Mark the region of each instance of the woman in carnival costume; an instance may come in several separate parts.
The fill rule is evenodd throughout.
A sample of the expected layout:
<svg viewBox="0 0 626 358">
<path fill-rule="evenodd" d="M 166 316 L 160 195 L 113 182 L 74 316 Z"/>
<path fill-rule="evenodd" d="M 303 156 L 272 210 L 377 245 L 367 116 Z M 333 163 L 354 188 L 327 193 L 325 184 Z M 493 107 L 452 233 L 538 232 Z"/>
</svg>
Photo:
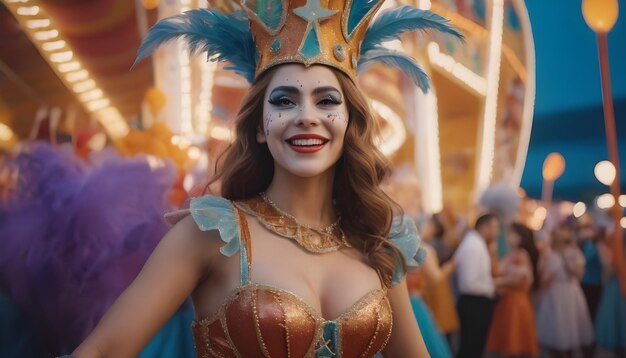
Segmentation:
<svg viewBox="0 0 626 358">
<path fill-rule="evenodd" d="M 407 265 L 413 265 L 419 242 L 414 225 L 378 186 L 388 170 L 387 162 L 374 143 L 375 123 L 366 99 L 356 84 L 356 73 L 375 60 L 404 69 L 422 89 L 427 90 L 427 77 L 411 58 L 380 45 L 406 31 L 434 29 L 460 36 L 444 18 L 406 6 L 385 13 L 371 22 L 383 1 L 271 1 L 242 3 L 242 9 L 226 13 L 215 10 L 194 10 L 162 21 L 153 27 L 138 52 L 141 60 L 164 42 L 185 36 L 193 52 L 206 50 L 209 59 L 227 61 L 252 84 L 236 119 L 236 138 L 222 158 L 214 183 L 219 180 L 222 197 L 207 195 L 191 200 L 187 215 L 165 235 L 132 285 L 122 294 L 89 337 L 73 353 L 78 357 L 122 357 L 135 355 L 184 300 L 191 294 L 196 314 L 193 331 L 198 356 L 245 357 L 341 357 L 372 356 L 379 352 L 391 357 L 428 357 L 411 309 L 404 275 Z"/>
</svg>

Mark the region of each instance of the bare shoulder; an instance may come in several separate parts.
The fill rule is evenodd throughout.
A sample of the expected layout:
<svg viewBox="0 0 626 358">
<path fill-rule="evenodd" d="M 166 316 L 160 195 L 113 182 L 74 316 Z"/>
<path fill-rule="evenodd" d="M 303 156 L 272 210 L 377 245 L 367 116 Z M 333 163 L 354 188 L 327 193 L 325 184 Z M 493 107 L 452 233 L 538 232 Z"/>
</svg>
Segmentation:
<svg viewBox="0 0 626 358">
<path fill-rule="evenodd" d="M 194 261 L 203 263 L 207 270 L 218 256 L 220 247 L 224 244 L 220 238 L 219 232 L 216 230 L 202 231 L 198 226 L 190 214 L 171 227 L 162 240 L 162 244 L 168 246 L 174 246 L 179 249 L 188 253 Z"/>
<path fill-rule="evenodd" d="M 165 236 L 165 238 L 170 237 L 188 238 L 191 241 L 196 241 L 202 238 L 209 238 L 213 236 L 219 237 L 215 231 L 215 235 L 211 235 L 214 231 L 201 231 L 197 224 L 194 220 L 191 214 L 180 220 L 174 225 L 170 229 Z"/>
</svg>

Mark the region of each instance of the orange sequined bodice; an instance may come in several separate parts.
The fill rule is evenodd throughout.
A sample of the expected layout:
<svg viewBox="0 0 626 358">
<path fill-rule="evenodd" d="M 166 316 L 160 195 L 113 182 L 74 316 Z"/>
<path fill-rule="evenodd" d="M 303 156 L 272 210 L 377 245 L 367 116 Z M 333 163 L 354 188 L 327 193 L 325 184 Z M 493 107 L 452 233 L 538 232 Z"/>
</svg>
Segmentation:
<svg viewBox="0 0 626 358">
<path fill-rule="evenodd" d="M 211 317 L 194 322 L 193 331 L 198 357 L 366 357 L 370 357 L 383 349 L 391 333 L 391 308 L 383 290 L 372 291 L 361 299 L 349 310 L 333 321 L 325 320 L 307 304 L 292 293 L 277 288 L 253 284 L 240 286 L 216 313 Z"/>
<path fill-rule="evenodd" d="M 252 283 L 250 270 L 251 254 L 249 236 L 245 216 L 236 209 L 241 233 L 240 255 L 241 259 L 241 284 L 213 315 L 195 321 L 192 326 L 198 357 L 370 357 L 383 349 L 390 336 L 392 323 L 391 309 L 384 289 L 373 290 L 364 296 L 349 309 L 334 320 L 325 320 L 318 312 L 296 295 L 280 288 Z"/>
</svg>

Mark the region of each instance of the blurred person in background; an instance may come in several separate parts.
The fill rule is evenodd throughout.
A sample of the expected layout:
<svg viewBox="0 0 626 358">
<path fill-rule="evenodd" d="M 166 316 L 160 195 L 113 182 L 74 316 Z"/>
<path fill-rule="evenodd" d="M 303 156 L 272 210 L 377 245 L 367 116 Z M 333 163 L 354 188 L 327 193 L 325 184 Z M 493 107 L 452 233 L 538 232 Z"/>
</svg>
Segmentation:
<svg viewBox="0 0 626 358">
<path fill-rule="evenodd" d="M 428 290 L 427 287 L 428 276 L 433 273 L 426 273 L 423 266 L 415 270 L 407 272 L 407 282 L 412 310 L 417 322 L 428 352 L 431 357 L 444 358 L 451 358 L 452 354 L 450 348 L 443 335 L 441 330 L 428 307 L 422 298 L 422 294 Z M 426 257 L 431 256 L 429 253 Z"/>
<path fill-rule="evenodd" d="M 598 252 L 603 266 L 603 276 L 607 279 L 604 287 L 597 310 L 597 315 L 595 318 L 595 328 L 596 342 L 598 346 L 612 351 L 615 358 L 626 358 L 626 297 L 620 293 L 619 280 L 613 268 L 612 261 L 615 255 L 611 250 L 610 245 L 606 239 L 608 236 L 597 241 Z"/>
<path fill-rule="evenodd" d="M 499 222 L 496 216 L 492 214 L 485 214 L 477 219 L 474 230 L 468 231 L 461 242 L 455 256 L 457 263 L 456 277 L 460 296 L 457 306 L 461 328 L 461 337 L 458 358 L 476 358 L 482 356 L 493 312 L 495 289 L 494 281 L 492 275 L 492 263 L 495 259 L 495 250 L 488 248 L 493 245 L 499 234 Z"/>
<path fill-rule="evenodd" d="M 442 264 L 451 259 L 461 240 L 469 228 L 466 219 L 456 214 L 450 206 L 444 206 L 441 212 L 433 215 L 433 217 L 441 226 L 443 230 L 441 236 L 435 235 L 432 244 L 438 257 L 440 263 Z"/>
<path fill-rule="evenodd" d="M 452 354 L 449 345 L 444 337 L 437 315 L 441 314 L 446 315 L 444 322 L 446 323 L 452 318 L 456 323 L 456 329 L 458 329 L 458 321 L 454 307 L 454 300 L 447 280 L 454 268 L 455 260 L 449 260 L 444 267 L 440 268 L 436 252 L 432 246 L 434 238 L 442 236 L 444 229 L 440 222 L 433 216 L 424 221 L 423 227 L 419 233 L 422 243 L 416 259 L 423 264 L 419 267 L 407 273 L 407 282 L 412 310 L 429 353 L 431 357 L 446 358 L 451 358 Z M 398 203 L 406 215 L 414 219 L 421 216 L 421 209 L 419 204 L 420 192 L 420 186 L 413 172 L 404 168 L 395 170 L 383 188 L 393 200 Z M 442 297 L 436 312 L 431 311 L 425 302 L 425 297 L 432 297 L 434 290 L 440 283 L 448 285 L 448 296 Z"/>
<path fill-rule="evenodd" d="M 537 268 L 539 254 L 535 245 L 533 231 L 521 223 L 512 223 L 507 233 L 507 237 L 510 253 L 504 257 L 499 266 L 499 274 L 495 280 L 496 289 L 501 294 L 495 308 L 487 342 L 487 351 L 496 353 L 504 357 L 537 357 L 539 353 L 534 313 L 531 301 L 530 292 L 538 287 Z"/>
<path fill-rule="evenodd" d="M 495 249 L 497 252 L 497 257 L 500 259 L 507 255 L 510 249 L 505 234 L 509 226 L 516 220 L 521 203 L 520 197 L 517 190 L 506 184 L 502 183 L 498 183 L 490 186 L 483 192 L 478 201 L 479 211 L 492 213 L 497 217 L 500 224 L 500 229 L 498 237 L 495 244 Z"/>
<path fill-rule="evenodd" d="M 538 298 L 537 317 L 537 330 L 539 345 L 548 350 L 551 358 L 571 358 L 576 350 L 583 349 L 585 357 L 592 357 L 593 329 L 588 309 L 580 284 L 580 280 L 584 273 L 585 263 L 584 257 L 576 243 L 573 230 L 565 223 L 561 223 L 553 231 L 551 246 L 541 261 L 539 270 L 541 291 Z"/>
<path fill-rule="evenodd" d="M 603 269 L 597 242 L 601 234 L 594 223 L 591 214 L 585 213 L 575 221 L 575 234 L 585 259 L 585 267 L 583 275 L 581 279 L 581 284 L 592 320 L 595 320 L 596 312 L 602 290 L 602 271 Z"/>
<path fill-rule="evenodd" d="M 444 264 L 440 266 L 440 261 L 433 244 L 438 241 L 441 242 L 446 230 L 440 220 L 438 215 L 434 215 L 427 219 L 421 232 L 422 243 L 427 254 L 421 269 L 424 273 L 425 279 L 425 287 L 422 294 L 424 301 L 431 311 L 437 323 L 443 334 L 445 334 L 449 344 L 451 341 L 451 335 L 459 329 L 459 321 L 455 306 L 455 301 L 450 284 L 449 278 L 456 265 L 456 260 L 449 260 Z"/>
</svg>

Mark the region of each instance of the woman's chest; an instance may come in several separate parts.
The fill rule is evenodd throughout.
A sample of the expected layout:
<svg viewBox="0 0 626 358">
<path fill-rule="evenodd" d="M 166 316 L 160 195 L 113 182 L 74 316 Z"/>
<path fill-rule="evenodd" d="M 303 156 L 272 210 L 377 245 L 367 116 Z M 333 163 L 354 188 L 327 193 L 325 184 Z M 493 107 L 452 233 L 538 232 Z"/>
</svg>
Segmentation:
<svg viewBox="0 0 626 358">
<path fill-rule="evenodd" d="M 311 254 L 304 251 L 298 246 L 284 238 L 261 235 L 257 235 L 252 241 L 248 251 L 249 267 L 242 267 L 242 261 L 238 254 L 231 257 L 224 257 L 214 265 L 210 276 L 194 292 L 194 305 L 199 316 L 208 316 L 215 312 L 226 299 L 239 287 L 247 283 L 242 274 L 242 269 L 247 272 L 247 278 L 250 282 L 280 289 L 291 293 L 326 318 L 337 317 L 350 308 L 359 300 L 372 291 L 381 289 L 381 283 L 375 270 L 365 263 L 357 252 L 345 250 L 324 254 Z"/>
</svg>

